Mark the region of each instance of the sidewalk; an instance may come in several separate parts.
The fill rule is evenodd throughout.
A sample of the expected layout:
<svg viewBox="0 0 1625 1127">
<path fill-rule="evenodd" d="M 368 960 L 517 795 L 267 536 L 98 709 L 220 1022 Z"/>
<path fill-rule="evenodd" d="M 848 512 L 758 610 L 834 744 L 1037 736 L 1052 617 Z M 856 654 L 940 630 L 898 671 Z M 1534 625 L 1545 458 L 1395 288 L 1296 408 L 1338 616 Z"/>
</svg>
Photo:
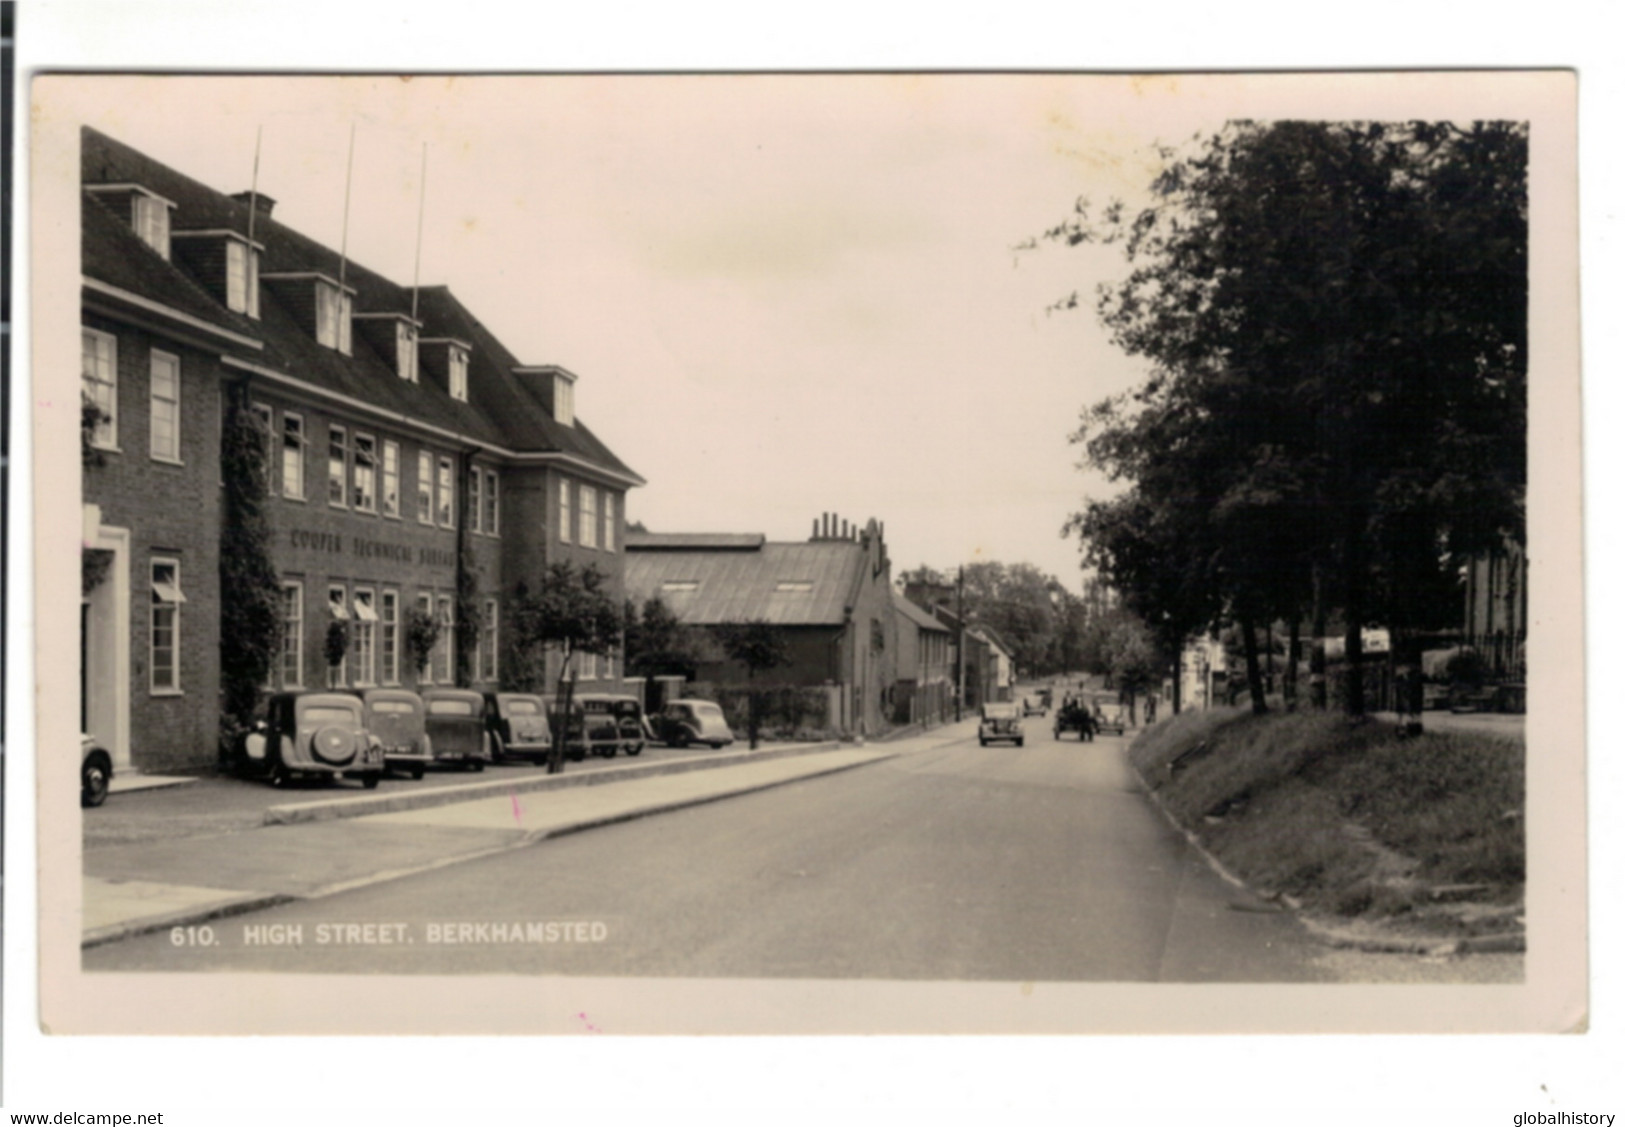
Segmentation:
<svg viewBox="0 0 1625 1127">
<path fill-rule="evenodd" d="M 297 899 L 311 899 L 526 846 L 550 838 L 855 768 L 963 738 L 963 725 L 949 725 L 922 736 L 867 746 L 818 745 L 800 754 L 779 747 L 768 753 L 733 753 L 665 764 L 634 764 L 539 779 L 482 781 L 476 784 L 286 805 L 265 812 L 270 824 L 244 832 L 163 840 L 91 851 L 84 856 L 82 942 L 87 947 L 129 936 L 246 912 Z"/>
</svg>

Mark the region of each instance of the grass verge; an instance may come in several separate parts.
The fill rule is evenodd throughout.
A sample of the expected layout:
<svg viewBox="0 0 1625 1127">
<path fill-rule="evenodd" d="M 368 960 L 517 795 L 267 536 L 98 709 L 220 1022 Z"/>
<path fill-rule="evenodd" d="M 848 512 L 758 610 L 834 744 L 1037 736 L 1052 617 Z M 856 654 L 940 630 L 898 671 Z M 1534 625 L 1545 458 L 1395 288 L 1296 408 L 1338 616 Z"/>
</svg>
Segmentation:
<svg viewBox="0 0 1625 1127">
<path fill-rule="evenodd" d="M 1131 761 L 1171 814 L 1229 869 L 1265 895 L 1286 895 L 1313 915 L 1399 925 L 1413 934 L 1456 937 L 1519 930 L 1524 880 L 1524 750 L 1521 742 L 1458 732 L 1401 737 L 1392 726 L 1373 721 L 1351 724 L 1340 715 L 1317 712 L 1258 716 L 1229 709 L 1184 713 L 1142 733 L 1130 750 Z"/>
</svg>

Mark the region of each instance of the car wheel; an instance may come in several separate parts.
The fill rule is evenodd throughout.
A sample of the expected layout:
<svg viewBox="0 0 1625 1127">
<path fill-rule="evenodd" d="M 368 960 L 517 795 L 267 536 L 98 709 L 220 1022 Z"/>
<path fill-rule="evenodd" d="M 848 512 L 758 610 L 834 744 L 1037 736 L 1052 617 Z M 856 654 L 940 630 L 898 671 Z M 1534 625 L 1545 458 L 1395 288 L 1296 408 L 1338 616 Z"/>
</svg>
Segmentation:
<svg viewBox="0 0 1625 1127">
<path fill-rule="evenodd" d="M 675 734 L 670 742 L 670 746 L 679 749 L 684 749 L 688 747 L 689 742 L 689 738 L 686 731 L 680 731 Z"/>
<path fill-rule="evenodd" d="M 1019 738 L 1014 741 L 1016 747 L 1024 747 L 1024 739 Z"/>
<path fill-rule="evenodd" d="M 483 771 L 485 766 L 484 761 L 474 760 L 471 765 L 473 771 L 477 773 Z"/>
<path fill-rule="evenodd" d="M 411 772 L 411 778 L 415 781 L 421 781 L 424 776 L 425 770 L 422 765 L 414 767 Z"/>
<path fill-rule="evenodd" d="M 375 772 L 366 774 L 362 780 L 364 788 L 368 790 L 373 790 L 378 787 L 381 779 L 381 775 Z"/>
<path fill-rule="evenodd" d="M 629 756 L 639 756 L 644 746 L 640 743 L 629 747 L 625 753 Z"/>
<path fill-rule="evenodd" d="M 81 777 L 81 807 L 98 807 L 104 803 L 109 792 L 111 775 L 110 761 L 103 753 L 94 752 L 82 762 Z"/>
<path fill-rule="evenodd" d="M 988 745 L 988 741 L 985 739 L 979 739 L 979 743 L 982 748 L 986 748 Z"/>
</svg>

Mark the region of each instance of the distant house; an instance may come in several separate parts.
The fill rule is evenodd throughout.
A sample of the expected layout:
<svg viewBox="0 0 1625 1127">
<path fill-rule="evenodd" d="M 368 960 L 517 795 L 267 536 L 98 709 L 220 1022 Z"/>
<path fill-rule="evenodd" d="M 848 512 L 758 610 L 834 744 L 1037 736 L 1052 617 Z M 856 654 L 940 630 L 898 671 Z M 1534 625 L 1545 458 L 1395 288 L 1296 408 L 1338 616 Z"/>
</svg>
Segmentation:
<svg viewBox="0 0 1625 1127">
<path fill-rule="evenodd" d="M 989 700 L 1008 701 L 1013 699 L 1015 676 L 1015 667 L 1012 648 L 991 626 L 981 625 L 976 628 L 976 632 L 985 639 L 990 649 L 991 665 L 991 686 Z"/>
<path fill-rule="evenodd" d="M 952 717 L 955 676 L 953 631 L 947 624 L 900 594 L 893 592 L 898 638 L 897 683 L 894 698 L 894 716 L 898 723 L 935 725 Z"/>
<path fill-rule="evenodd" d="M 863 733 L 882 731 L 892 713 L 898 665 L 898 645 L 890 572 L 882 525 L 872 519 L 861 530 L 826 513 L 805 542 L 770 542 L 761 534 L 705 533 L 628 533 L 626 540 L 626 590 L 639 603 L 658 596 L 685 624 L 706 627 L 761 619 L 784 629 L 791 660 L 764 678 L 775 686 L 822 687 L 827 693 L 829 727 Z M 744 684 L 745 670 L 717 653 L 698 666 L 697 680 L 724 685 Z"/>
<path fill-rule="evenodd" d="M 1523 682 L 1526 676 L 1525 651 L 1528 628 L 1528 559 L 1525 547 L 1509 537 L 1500 551 L 1479 556 L 1468 565 L 1466 576 L 1463 643 L 1486 659 L 1491 679 L 1502 682 Z"/>
</svg>

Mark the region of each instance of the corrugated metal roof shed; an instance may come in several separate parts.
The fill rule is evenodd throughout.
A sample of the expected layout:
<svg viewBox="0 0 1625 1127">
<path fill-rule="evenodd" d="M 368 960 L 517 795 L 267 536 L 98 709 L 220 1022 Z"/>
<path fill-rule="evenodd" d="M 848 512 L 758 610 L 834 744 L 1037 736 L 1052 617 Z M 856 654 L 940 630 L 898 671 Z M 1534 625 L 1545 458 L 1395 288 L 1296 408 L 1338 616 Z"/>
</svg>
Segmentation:
<svg viewBox="0 0 1625 1127">
<path fill-rule="evenodd" d="M 758 533 L 672 533 L 628 532 L 625 538 L 625 547 L 628 551 L 649 550 L 756 550 L 762 548 L 766 542 L 765 535 Z"/>
<path fill-rule="evenodd" d="M 855 589 L 864 560 L 863 549 L 853 541 L 828 541 L 805 543 L 764 543 L 755 551 L 727 549 L 710 551 L 690 549 L 628 551 L 625 578 L 628 593 L 640 601 L 658 595 L 681 620 L 701 626 L 761 619 L 776 625 L 841 625 L 846 619 L 848 600 Z"/>
</svg>

